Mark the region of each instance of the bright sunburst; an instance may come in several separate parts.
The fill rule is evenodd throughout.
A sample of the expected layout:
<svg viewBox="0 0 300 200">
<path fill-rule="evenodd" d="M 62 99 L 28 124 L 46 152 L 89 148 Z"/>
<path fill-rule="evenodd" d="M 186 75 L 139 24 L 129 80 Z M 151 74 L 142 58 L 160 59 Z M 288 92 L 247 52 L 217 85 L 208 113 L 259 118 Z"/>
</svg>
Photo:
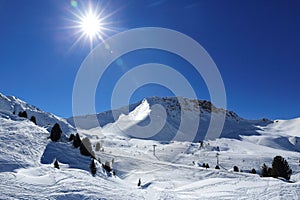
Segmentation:
<svg viewBox="0 0 300 200">
<path fill-rule="evenodd" d="M 93 43 L 97 41 L 98 40 L 104 41 L 104 36 L 106 36 L 105 32 L 108 31 L 113 31 L 107 27 L 110 23 L 107 22 L 107 18 L 111 16 L 113 14 L 107 15 L 104 14 L 104 9 L 101 9 L 101 6 L 98 5 L 94 6 L 90 4 L 86 7 L 78 8 L 78 4 L 73 2 L 72 6 L 77 8 L 71 12 L 74 15 L 75 19 L 70 20 L 73 24 L 70 28 L 74 29 L 76 30 L 75 34 L 77 37 L 76 41 L 74 45 L 83 39 L 88 39 L 92 48 L 93 47 Z"/>
<path fill-rule="evenodd" d="M 103 26 L 102 24 L 102 20 L 99 15 L 98 13 L 98 15 L 91 10 L 83 16 L 80 16 L 79 21 L 81 32 L 90 38 L 90 40 L 92 40 L 96 38 L 96 37 L 101 38 Z"/>
</svg>

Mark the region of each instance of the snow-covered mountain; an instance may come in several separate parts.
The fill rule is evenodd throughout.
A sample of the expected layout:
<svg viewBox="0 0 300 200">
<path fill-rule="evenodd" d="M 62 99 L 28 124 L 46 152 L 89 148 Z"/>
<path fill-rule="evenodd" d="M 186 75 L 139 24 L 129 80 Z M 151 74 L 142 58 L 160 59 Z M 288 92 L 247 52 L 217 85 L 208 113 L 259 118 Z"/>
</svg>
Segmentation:
<svg viewBox="0 0 300 200">
<path fill-rule="evenodd" d="M 64 119 L 47 112 L 43 111 L 38 108 L 23 101 L 13 96 L 6 96 L 0 93 L 0 112 L 2 116 L 4 116 L 8 117 L 14 113 L 14 115 L 18 115 L 19 112 L 27 111 L 28 119 L 32 116 L 36 117 L 36 121 L 37 125 L 45 128 L 49 130 L 50 130 L 55 123 L 59 124 L 64 134 L 67 135 L 71 134 L 76 132 L 75 128 L 72 126 Z"/>
<path fill-rule="evenodd" d="M 127 135 L 131 135 L 135 136 L 140 129 L 136 129 L 136 125 L 141 126 L 145 126 L 151 123 L 151 118 L 158 123 L 165 120 L 166 121 L 161 129 L 153 136 L 147 138 L 152 140 L 169 141 L 174 138 L 179 129 L 183 114 L 188 117 L 187 124 L 190 128 L 196 123 L 199 125 L 193 141 L 204 140 L 207 132 L 212 114 L 217 118 L 225 114 L 225 120 L 224 127 L 221 134 L 221 137 L 232 138 L 240 138 L 240 135 L 259 135 L 258 130 L 261 130 L 260 126 L 265 126 L 274 122 L 267 119 L 255 120 L 247 120 L 240 117 L 232 111 L 228 111 L 221 108 L 216 108 L 211 102 L 204 100 L 198 100 L 179 97 L 167 97 L 163 98 L 155 97 L 151 97 L 122 108 L 97 114 L 96 118 L 92 115 L 80 116 L 66 120 L 75 127 L 74 118 L 77 122 L 77 128 L 86 129 L 94 129 L 98 127 L 98 131 L 107 132 L 120 132 Z M 182 135 L 179 140 L 185 141 L 188 135 L 192 133 L 188 132 L 181 133 Z M 162 109 L 155 111 L 154 109 L 158 104 Z M 198 116 L 201 120 L 196 120 Z M 117 127 L 122 127 L 122 131 L 121 129 Z"/>
<path fill-rule="evenodd" d="M 72 119 L 65 120 L 54 115 L 40 110 L 14 97 L 0 96 L 0 199 L 213 199 L 300 199 L 300 169 L 299 165 L 300 149 L 299 143 L 300 118 L 289 120 L 247 120 L 240 117 L 236 113 L 216 108 L 207 101 L 192 100 L 183 98 L 184 106 L 180 107 L 176 98 L 149 98 L 129 106 L 129 111 L 124 107 L 115 111 L 117 118 L 113 120 L 112 111 L 97 114 L 101 127 L 89 116 L 79 116 L 79 120 L 84 122 L 85 127 L 77 130 L 69 123 Z M 182 110 L 194 114 L 199 114 L 201 119 L 199 129 L 205 128 L 212 114 L 217 115 L 221 113 L 226 115 L 225 126 L 220 139 L 205 140 L 202 148 L 198 142 L 179 140 L 171 140 L 170 131 L 176 130 Z M 52 142 L 49 138 L 49 132 L 54 123 L 59 123 L 66 137 L 71 133 L 80 132 L 81 138 L 89 137 L 94 148 L 98 142 L 101 146 L 101 151 L 95 151 L 95 157 L 104 162 L 109 160 L 117 176 L 108 175 L 97 160 L 96 164 L 97 172 L 93 177 L 89 170 L 90 157 L 84 156 L 65 139 L 58 142 Z M 265 163 L 270 166 L 273 158 L 277 155 L 281 155 L 287 160 L 293 172 L 290 182 L 272 178 L 263 178 L 259 176 L 261 165 Z M 151 138 L 143 139 L 131 136 L 133 128 L 136 124 L 147 126 L 155 117 L 166 117 L 166 123 L 159 133 Z M 29 117 L 36 116 L 37 126 L 29 120 L 18 116 L 18 111 L 26 111 Z M 61 169 L 54 169 L 53 164 L 54 159 L 58 160 Z M 198 130 L 196 140 L 203 137 L 203 130 Z M 233 172 L 233 166 L 237 166 L 244 172 Z M 201 167 L 203 163 L 208 163 L 211 168 L 206 169 Z M 218 159 L 221 170 L 214 169 Z M 161 105 L 162 110 L 155 111 L 155 105 Z M 258 174 L 249 173 L 253 167 Z M 141 187 L 136 185 L 141 178 Z M 193 110 L 200 107 L 200 113 Z M 156 147 L 155 153 L 152 146 Z"/>
<path fill-rule="evenodd" d="M 87 129 L 90 134 L 106 136 L 110 134 L 117 135 L 122 135 L 128 137 L 153 140 L 162 141 L 172 141 L 179 129 L 181 121 L 181 115 L 187 113 L 187 116 L 196 116 L 200 118 L 197 131 L 192 141 L 196 142 L 204 140 L 207 132 L 212 115 L 217 116 L 225 115 L 224 125 L 220 137 L 250 141 L 254 143 L 271 147 L 275 146 L 282 149 L 300 152 L 300 139 L 299 135 L 300 125 L 300 118 L 291 120 L 270 120 L 265 118 L 256 120 L 250 120 L 240 117 L 234 112 L 215 107 L 211 102 L 204 100 L 198 100 L 179 97 L 167 97 L 163 98 L 157 97 L 150 97 L 141 101 L 119 109 L 100 113 L 95 116 L 91 115 L 81 116 L 67 119 L 67 121 L 75 127 L 74 118 L 77 122 L 77 127 L 84 133 Z M 140 130 L 139 126 L 146 126 L 151 123 L 151 119 L 157 123 L 163 122 L 162 128 L 154 135 L 149 137 L 145 137 L 148 133 L 143 132 L 139 136 Z M 187 139 L 190 132 L 184 132 L 178 141 L 191 141 Z M 152 108 L 158 105 L 163 109 L 153 112 Z M 193 118 L 189 118 L 189 125 L 192 126 L 195 121 Z M 165 122 L 163 118 L 166 118 Z M 153 124 L 158 126 L 161 125 Z"/>
</svg>

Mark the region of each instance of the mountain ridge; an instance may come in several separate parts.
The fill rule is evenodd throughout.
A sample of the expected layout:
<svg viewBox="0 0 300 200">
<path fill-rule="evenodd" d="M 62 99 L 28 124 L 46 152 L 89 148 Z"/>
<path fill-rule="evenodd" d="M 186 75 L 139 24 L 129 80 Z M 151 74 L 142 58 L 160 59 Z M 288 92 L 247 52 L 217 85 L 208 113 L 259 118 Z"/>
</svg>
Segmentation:
<svg viewBox="0 0 300 200">
<path fill-rule="evenodd" d="M 84 129 L 84 130 L 93 129 L 97 127 L 104 129 L 110 124 L 116 123 L 119 120 L 120 116 L 128 115 L 145 102 L 149 104 L 150 111 L 146 118 L 141 120 L 137 121 L 136 125 L 145 126 L 151 122 L 150 118 L 164 120 L 159 118 L 165 116 L 166 125 L 160 130 L 155 137 L 149 137 L 149 139 L 160 140 L 170 140 L 175 137 L 174 135 L 179 129 L 181 121 L 181 115 L 188 114 L 190 118 L 187 120 L 191 120 L 190 124 L 195 123 L 199 123 L 196 136 L 193 141 L 204 140 L 212 115 L 220 118 L 225 114 L 225 120 L 224 129 L 221 134 L 221 137 L 239 138 L 239 134 L 245 135 L 258 134 L 256 131 L 260 129 L 256 126 L 264 126 L 274 122 L 265 118 L 257 120 L 249 120 L 239 117 L 235 112 L 215 107 L 210 101 L 204 100 L 190 99 L 182 97 L 148 97 L 138 102 L 115 110 L 107 111 L 96 114 L 96 119 L 94 115 L 87 115 L 67 118 L 67 121 L 74 126 L 75 126 L 74 118 L 77 122 L 77 128 Z M 162 106 L 163 110 L 159 110 L 157 114 L 154 113 L 152 108 L 157 105 Z M 192 120 L 200 116 L 200 121 L 198 122 Z M 130 127 L 126 132 L 135 132 Z"/>
<path fill-rule="evenodd" d="M 55 123 L 58 123 L 66 136 L 76 132 L 76 129 L 67 122 L 66 120 L 51 113 L 43 111 L 35 106 L 31 105 L 20 99 L 14 96 L 6 96 L 0 93 L 0 113 L 4 114 L 7 113 L 18 115 L 19 111 L 20 112 L 26 111 L 28 115 L 29 120 L 31 116 L 35 116 L 37 125 L 45 128 L 49 131 Z"/>
</svg>

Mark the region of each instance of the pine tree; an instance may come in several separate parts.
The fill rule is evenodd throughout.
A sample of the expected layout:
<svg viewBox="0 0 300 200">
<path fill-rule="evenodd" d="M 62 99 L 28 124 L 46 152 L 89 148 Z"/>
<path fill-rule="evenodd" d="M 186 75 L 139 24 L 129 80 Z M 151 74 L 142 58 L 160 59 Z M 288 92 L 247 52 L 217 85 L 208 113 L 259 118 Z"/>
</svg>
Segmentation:
<svg viewBox="0 0 300 200">
<path fill-rule="evenodd" d="M 90 164 L 90 168 L 92 175 L 95 175 L 97 171 L 97 169 L 94 162 L 94 160 L 93 158 Z"/>
<path fill-rule="evenodd" d="M 82 141 L 80 147 L 80 152 L 81 154 L 86 156 L 90 156 L 94 157 L 95 153 L 93 151 L 92 146 L 90 141 L 86 136 Z"/>
<path fill-rule="evenodd" d="M 139 178 L 137 186 L 140 187 L 141 185 L 141 179 Z"/>
<path fill-rule="evenodd" d="M 206 169 L 211 167 L 209 165 L 207 162 L 205 166 Z"/>
<path fill-rule="evenodd" d="M 69 142 L 74 140 L 75 136 L 74 134 L 70 134 L 68 141 L 69 141 Z"/>
<path fill-rule="evenodd" d="M 233 169 L 234 172 L 239 172 L 239 168 L 236 166 L 234 166 Z"/>
<path fill-rule="evenodd" d="M 76 149 L 77 148 L 81 145 L 81 141 L 80 137 L 78 133 L 76 133 L 76 134 L 73 141 L 73 145 Z"/>
<path fill-rule="evenodd" d="M 57 158 L 54 163 L 54 167 L 58 169 L 60 169 L 59 164 L 57 160 Z"/>
<path fill-rule="evenodd" d="M 56 142 L 61 138 L 62 132 L 62 131 L 58 123 L 56 123 L 53 127 L 51 131 L 50 138 L 52 141 Z"/>
<path fill-rule="evenodd" d="M 22 117 L 27 118 L 27 112 L 25 111 L 24 110 L 23 115 Z"/>
<path fill-rule="evenodd" d="M 216 165 L 215 169 L 220 169 L 219 165 Z"/>
<path fill-rule="evenodd" d="M 253 168 L 251 171 L 252 174 L 256 174 L 256 170 Z"/>
<path fill-rule="evenodd" d="M 104 165 L 103 163 L 102 166 L 107 172 L 111 172 L 112 170 L 112 169 L 109 162 L 107 160 Z"/>
<path fill-rule="evenodd" d="M 269 174 L 270 168 L 264 163 L 261 169 L 261 176 L 264 177 L 268 177 L 271 175 Z"/>
<path fill-rule="evenodd" d="M 286 179 L 287 180 L 289 180 L 292 173 L 292 171 L 289 166 L 287 162 L 284 158 L 280 156 L 275 156 L 277 157 L 274 157 L 272 164 L 271 176 L 276 178 L 278 177 L 282 177 Z"/>
<path fill-rule="evenodd" d="M 32 121 L 36 126 L 37 122 L 36 124 L 36 120 L 35 116 L 31 116 L 30 121 Z"/>
<path fill-rule="evenodd" d="M 101 146 L 99 142 L 97 142 L 96 145 L 95 149 L 96 151 L 100 151 Z"/>
<path fill-rule="evenodd" d="M 270 178 L 271 174 L 272 168 L 268 168 L 268 175 Z"/>
</svg>

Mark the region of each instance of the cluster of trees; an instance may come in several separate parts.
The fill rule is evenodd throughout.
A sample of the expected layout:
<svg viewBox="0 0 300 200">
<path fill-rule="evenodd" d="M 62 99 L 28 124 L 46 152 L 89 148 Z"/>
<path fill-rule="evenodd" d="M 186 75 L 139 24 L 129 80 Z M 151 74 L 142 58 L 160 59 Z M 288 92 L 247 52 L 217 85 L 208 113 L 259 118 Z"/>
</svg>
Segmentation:
<svg viewBox="0 0 300 200">
<path fill-rule="evenodd" d="M 269 167 L 264 163 L 261 170 L 261 176 L 264 177 L 272 177 L 276 178 L 281 177 L 287 179 L 285 180 L 290 180 L 290 176 L 292 175 L 292 170 L 289 166 L 287 161 L 281 156 L 275 156 L 272 162 L 272 167 Z"/>
<path fill-rule="evenodd" d="M 80 149 L 80 153 L 85 156 L 91 156 L 94 160 L 95 158 L 95 154 L 93 150 L 92 145 L 89 139 L 89 138 L 86 137 L 81 140 L 81 139 L 78 133 L 75 134 L 77 135 L 71 134 L 69 138 L 69 142 L 73 141 L 73 146 L 74 148 L 78 148 Z"/>
<path fill-rule="evenodd" d="M 109 173 L 113 173 L 111 174 L 115 175 L 115 173 L 112 168 L 110 164 L 110 162 L 106 161 L 105 164 L 102 164 L 102 168 L 108 172 Z M 95 163 L 95 159 L 93 158 L 90 164 L 90 170 L 93 176 L 94 175 L 95 175 L 97 171 L 97 169 Z M 97 160 L 101 163 L 99 160 L 99 159 Z"/>
<path fill-rule="evenodd" d="M 27 118 L 28 116 L 26 111 L 20 111 L 18 114 L 19 117 Z"/>
<path fill-rule="evenodd" d="M 203 162 L 202 167 L 207 169 L 208 168 L 210 167 L 208 163 L 204 163 Z"/>
<path fill-rule="evenodd" d="M 95 154 L 93 150 L 92 145 L 89 139 L 89 138 L 86 137 L 81 140 L 81 139 L 78 133 L 75 134 L 77 135 L 71 134 L 69 138 L 69 142 L 73 142 L 73 146 L 74 148 L 78 148 L 80 149 L 80 153 L 85 156 L 90 156 L 92 159 L 89 167 L 92 174 L 93 175 L 95 175 L 97 171 L 97 169 L 95 163 Z M 106 164 L 102 164 L 102 166 L 106 171 L 111 172 L 112 170 L 112 169 L 109 162 L 104 163 Z M 99 161 L 101 163 L 99 158 L 98 162 Z"/>
<path fill-rule="evenodd" d="M 202 167 L 208 169 L 206 168 L 210 168 L 209 164 L 208 163 L 204 163 L 203 162 Z M 220 169 L 220 166 L 218 165 L 216 165 L 215 169 Z"/>
<path fill-rule="evenodd" d="M 97 169 L 94 161 L 95 157 L 90 140 L 87 137 L 81 140 L 79 134 L 77 133 L 76 135 L 72 134 L 70 135 L 69 140 L 70 142 L 73 141 L 73 147 L 76 148 L 80 148 L 80 153 L 85 156 L 91 156 L 92 158 L 90 165 L 90 168 L 92 175 L 95 175 L 97 171 Z M 61 136 L 62 132 L 60 128 L 59 124 L 56 123 L 53 127 L 51 131 L 51 135 L 50 136 L 51 140 L 55 142 L 59 140 Z M 59 169 L 59 165 L 57 159 L 55 159 L 54 163 L 54 167 L 58 169 Z"/>
<path fill-rule="evenodd" d="M 28 118 L 27 112 L 25 111 L 20 111 L 18 114 L 19 117 Z M 35 116 L 31 116 L 30 121 L 32 121 L 36 126 L 37 122 L 36 124 L 36 120 Z M 15 113 L 14 111 L 13 113 Z"/>
<path fill-rule="evenodd" d="M 272 177 L 276 178 L 281 177 L 287 179 L 285 180 L 290 180 L 290 178 L 292 174 L 292 170 L 289 166 L 287 161 L 281 156 L 276 156 L 275 158 L 274 156 L 272 163 L 272 167 L 269 167 L 265 164 L 264 163 L 261 169 L 261 176 L 264 177 Z M 243 170 L 241 170 L 236 166 L 234 166 L 233 169 L 234 172 L 243 172 Z M 207 163 L 203 163 L 202 166 L 204 168 L 209 168 L 209 164 Z M 256 174 L 257 172 L 254 168 L 253 169 L 249 171 L 249 173 Z M 220 165 L 216 165 L 215 169 L 220 169 Z"/>
<path fill-rule="evenodd" d="M 96 175 L 97 169 L 95 162 L 95 154 L 93 150 L 92 145 L 89 139 L 90 138 L 84 137 L 86 138 L 81 139 L 79 134 L 77 132 L 76 135 L 72 134 L 70 136 L 68 140 L 70 143 L 71 141 L 74 148 L 79 148 L 81 154 L 85 156 L 89 156 L 92 158 L 91 162 L 89 166 L 92 175 Z M 59 140 L 61 136 L 62 132 L 60 128 L 59 124 L 56 123 L 53 127 L 51 131 L 50 139 L 55 142 Z M 109 173 L 113 173 L 111 174 L 115 175 L 110 164 L 110 162 L 106 161 L 103 165 L 102 163 L 102 168 L 108 172 Z M 57 160 L 55 160 L 54 165 L 54 167 L 59 169 L 59 165 Z M 98 145 L 98 149 L 100 149 L 99 145 L 101 144 L 97 143 L 96 148 Z M 101 165 L 101 162 L 99 158 L 98 160 Z"/>
<path fill-rule="evenodd" d="M 71 134 L 69 138 L 69 142 L 73 141 L 72 142 L 74 148 L 78 148 L 80 149 L 80 153 L 85 156 L 90 156 L 92 159 L 90 166 L 91 173 L 94 175 L 96 174 L 97 170 L 95 163 L 95 154 L 93 150 L 92 145 L 89 139 L 89 138 L 86 137 L 81 140 L 81 139 L 78 133 L 76 134 L 77 135 Z M 55 123 L 51 130 L 50 135 L 50 137 L 51 141 L 56 142 L 60 140 L 62 135 L 62 131 L 59 124 Z M 102 168 L 106 170 L 107 172 L 115 174 L 112 170 L 112 168 L 110 164 L 110 162 L 106 161 L 105 164 L 102 164 Z M 20 111 L 18 114 L 19 117 L 27 118 L 28 116 L 26 111 Z M 60 169 L 59 164 L 57 159 L 55 159 L 54 164 L 53 162 L 55 168 Z M 35 116 L 31 116 L 30 120 L 35 124 L 36 124 L 36 120 Z M 96 149 L 98 152 L 101 148 L 101 147 L 100 143 L 96 143 Z M 101 165 L 100 158 L 99 160 L 99 161 Z"/>
</svg>

